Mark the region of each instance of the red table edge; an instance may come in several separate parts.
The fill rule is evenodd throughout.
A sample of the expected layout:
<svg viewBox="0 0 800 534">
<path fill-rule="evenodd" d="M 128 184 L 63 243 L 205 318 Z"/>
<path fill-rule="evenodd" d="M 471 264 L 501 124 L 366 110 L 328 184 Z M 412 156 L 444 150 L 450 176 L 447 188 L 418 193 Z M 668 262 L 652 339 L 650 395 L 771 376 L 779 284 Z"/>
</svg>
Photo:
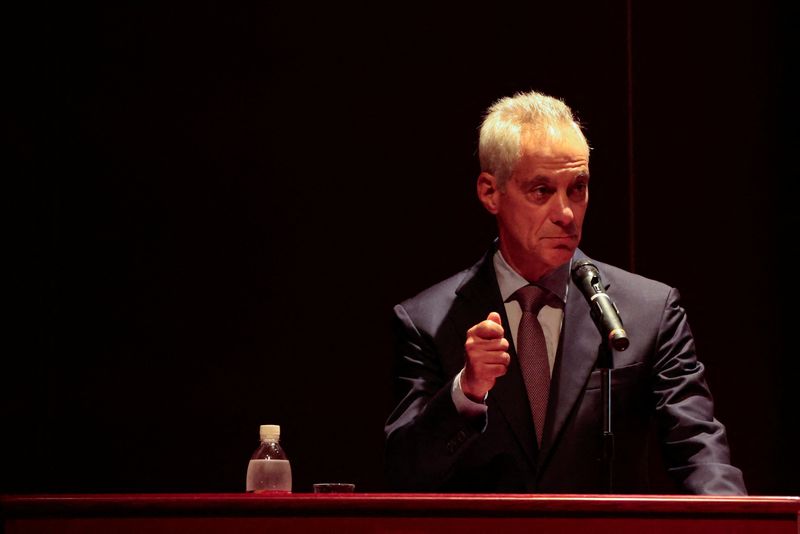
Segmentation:
<svg viewBox="0 0 800 534">
<path fill-rule="evenodd" d="M 752 516 L 763 515 L 800 516 L 800 496 L 705 496 L 665 495 L 564 495 L 496 494 L 405 494 L 383 493 L 322 494 L 166 493 L 108 494 L 0 494 L 0 513 L 3 517 L 122 515 L 241 515 L 252 516 L 275 515 L 386 515 L 509 515 L 520 516 L 543 515 L 707 515 Z"/>
</svg>

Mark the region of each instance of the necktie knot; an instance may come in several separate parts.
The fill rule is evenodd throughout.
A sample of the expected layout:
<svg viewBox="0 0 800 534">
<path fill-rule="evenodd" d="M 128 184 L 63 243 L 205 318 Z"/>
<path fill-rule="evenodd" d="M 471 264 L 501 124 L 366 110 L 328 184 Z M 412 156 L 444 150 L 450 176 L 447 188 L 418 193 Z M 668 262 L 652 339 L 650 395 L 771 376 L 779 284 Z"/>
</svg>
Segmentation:
<svg viewBox="0 0 800 534">
<path fill-rule="evenodd" d="M 538 286 L 532 285 L 528 285 L 519 289 L 512 295 L 512 299 L 518 301 L 523 312 L 529 312 L 537 314 L 546 303 L 547 301 L 547 290 Z"/>
</svg>

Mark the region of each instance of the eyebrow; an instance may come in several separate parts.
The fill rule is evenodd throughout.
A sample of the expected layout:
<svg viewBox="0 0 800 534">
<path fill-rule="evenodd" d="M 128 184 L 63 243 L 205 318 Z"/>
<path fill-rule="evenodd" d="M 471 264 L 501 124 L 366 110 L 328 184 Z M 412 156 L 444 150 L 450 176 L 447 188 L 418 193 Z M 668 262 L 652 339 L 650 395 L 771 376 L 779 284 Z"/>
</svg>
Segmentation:
<svg viewBox="0 0 800 534">
<path fill-rule="evenodd" d="M 538 183 L 548 183 L 553 181 L 553 178 L 551 176 L 544 174 L 539 174 L 527 179 L 525 179 L 521 182 L 525 184 Z M 585 179 L 589 179 L 591 174 L 587 171 L 585 172 L 580 172 L 574 176 L 574 179 L 584 178 Z"/>
</svg>

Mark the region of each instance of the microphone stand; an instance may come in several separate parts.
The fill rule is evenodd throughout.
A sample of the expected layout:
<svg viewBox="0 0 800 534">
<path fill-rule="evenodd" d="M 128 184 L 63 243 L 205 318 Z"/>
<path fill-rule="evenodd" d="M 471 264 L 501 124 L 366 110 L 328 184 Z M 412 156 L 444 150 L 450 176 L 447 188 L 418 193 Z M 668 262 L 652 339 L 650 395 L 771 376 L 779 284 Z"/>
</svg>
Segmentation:
<svg viewBox="0 0 800 534">
<path fill-rule="evenodd" d="M 597 365 L 601 372 L 601 402 L 603 403 L 602 420 L 602 432 L 601 436 L 602 444 L 602 463 L 603 469 L 606 479 L 606 490 L 609 494 L 613 493 L 613 472 L 614 450 L 614 437 L 611 426 L 611 376 L 613 368 L 613 361 L 612 352 L 609 346 L 603 341 L 598 348 L 598 361 Z"/>
</svg>

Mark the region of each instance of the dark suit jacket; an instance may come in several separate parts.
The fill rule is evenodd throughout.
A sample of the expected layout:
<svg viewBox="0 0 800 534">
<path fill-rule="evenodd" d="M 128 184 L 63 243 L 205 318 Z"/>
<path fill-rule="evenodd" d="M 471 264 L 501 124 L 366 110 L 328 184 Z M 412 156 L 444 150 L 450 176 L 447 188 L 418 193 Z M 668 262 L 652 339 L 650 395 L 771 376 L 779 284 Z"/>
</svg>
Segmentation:
<svg viewBox="0 0 800 534">
<path fill-rule="evenodd" d="M 551 383 L 549 410 L 541 451 L 537 446 L 529 405 L 492 262 L 493 248 L 473 267 L 434 286 L 396 306 L 398 405 L 386 423 L 386 463 L 388 483 L 394 490 L 443 492 L 562 493 L 603 493 L 607 485 L 601 461 L 602 407 L 600 389 L 600 371 L 595 368 L 601 337 L 590 316 L 588 305 L 578 288 L 570 281 L 560 341 Z M 663 463 L 680 491 L 698 494 L 746 494 L 741 472 L 730 464 L 724 426 L 713 417 L 713 401 L 703 376 L 703 366 L 696 358 L 692 334 L 676 290 L 665 285 L 595 261 L 608 293 L 618 306 L 631 342 L 625 352 L 615 352 L 612 379 L 612 428 L 615 438 L 614 493 L 653 493 L 648 476 L 651 435 L 657 435 L 663 454 Z M 451 396 L 452 380 L 464 365 L 464 345 L 468 328 L 485 319 L 490 311 L 500 312 L 510 345 L 511 365 L 487 396 L 487 416 L 465 417 L 457 412 Z M 575 259 L 586 257 L 576 251 Z"/>
</svg>

